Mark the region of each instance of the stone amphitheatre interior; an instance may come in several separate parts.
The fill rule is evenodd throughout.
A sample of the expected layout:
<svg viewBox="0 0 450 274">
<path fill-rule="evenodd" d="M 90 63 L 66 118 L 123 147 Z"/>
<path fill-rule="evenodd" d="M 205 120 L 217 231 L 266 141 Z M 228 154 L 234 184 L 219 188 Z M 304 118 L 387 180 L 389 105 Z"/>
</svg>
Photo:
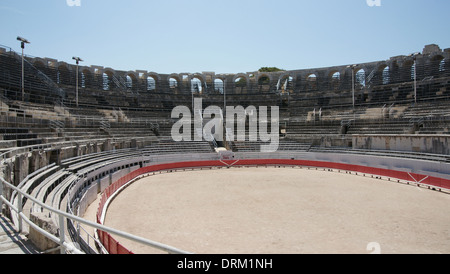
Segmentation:
<svg viewBox="0 0 450 274">
<path fill-rule="evenodd" d="M 430 192 L 449 202 L 450 173 L 450 51 L 432 43 L 423 47 L 417 55 L 406 54 L 374 62 L 310 69 L 247 72 L 231 74 L 217 74 L 212 72 L 162 74 L 150 71 L 121 71 L 106 67 L 75 65 L 49 58 L 24 56 L 22 69 L 22 55 L 7 47 L 0 47 L 0 124 L 1 184 L 0 193 L 4 199 L 0 203 L 2 214 L 44 252 L 125 253 L 131 251 L 118 243 L 114 233 L 97 232 L 87 224 L 67 218 L 36 202 L 32 198 L 49 207 L 79 217 L 87 216 L 94 210 L 89 221 L 104 226 L 99 207 L 117 190 L 115 182 L 123 183 L 151 174 L 182 171 L 186 169 L 270 166 L 281 178 L 286 167 L 319 168 L 324 172 L 341 173 L 369 177 L 387 182 L 385 190 L 397 183 Z M 230 128 L 222 121 L 223 139 L 206 139 L 175 142 L 171 136 L 171 130 L 180 117 L 172 118 L 172 110 L 179 105 L 193 111 L 194 100 L 202 98 L 203 110 L 208 106 L 279 107 L 277 134 L 280 144 L 274 153 L 261 153 L 261 140 L 235 140 L 226 137 L 236 133 L 237 126 Z M 445 206 L 436 210 L 447 214 L 441 217 L 439 231 L 447 231 L 443 246 L 421 249 L 420 252 L 448 252 L 450 223 Z M 37 231 L 24 218 L 47 230 L 58 239 L 63 228 L 66 245 L 61 248 L 53 240 L 45 242 Z M 191 137 L 202 136 L 202 129 L 209 121 L 205 118 L 197 129 L 192 121 Z M 251 131 L 250 124 L 252 114 L 248 113 L 243 120 L 247 134 Z M 271 128 L 272 118 L 258 123 Z M 402 247 L 397 248 L 403 252 L 416 252 Z M 20 216 L 11 206 L 24 214 Z M 367 252 L 364 245 L 360 253 Z M 184 250 L 190 252 L 189 247 L 183 246 Z"/>
</svg>

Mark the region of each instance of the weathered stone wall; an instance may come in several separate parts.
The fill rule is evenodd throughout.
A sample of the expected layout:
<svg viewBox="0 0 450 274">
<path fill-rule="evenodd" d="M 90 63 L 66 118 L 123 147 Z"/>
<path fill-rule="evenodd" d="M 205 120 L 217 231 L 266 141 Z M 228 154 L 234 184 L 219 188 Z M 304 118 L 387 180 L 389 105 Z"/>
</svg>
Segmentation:
<svg viewBox="0 0 450 274">
<path fill-rule="evenodd" d="M 352 144 L 354 149 L 386 150 L 399 151 L 414 152 L 450 155 L 450 136 L 446 135 L 353 135 L 353 140 Z"/>
<path fill-rule="evenodd" d="M 273 72 L 261 72 L 257 71 L 226 74 L 218 74 L 214 72 L 161 74 L 142 70 L 132 71 L 121 71 L 99 66 L 82 66 L 78 69 L 84 76 L 86 89 L 104 90 L 104 74 L 109 78 L 109 90 L 120 90 L 143 91 L 148 90 L 149 81 L 153 81 L 154 87 L 152 93 L 175 94 L 190 94 L 192 87 L 193 80 L 198 81 L 204 94 L 213 94 L 225 84 L 227 94 L 244 94 L 252 92 L 272 92 L 278 90 L 283 90 L 291 92 L 308 91 L 331 91 L 352 89 L 352 74 L 360 71 L 364 71 L 364 78 L 373 85 L 385 85 L 387 80 L 391 83 L 411 82 L 411 67 L 416 60 L 418 66 L 427 69 L 417 69 L 418 79 L 422 79 L 427 76 L 439 75 L 440 69 L 440 61 L 445 60 L 446 69 L 449 65 L 450 53 L 449 49 L 441 50 L 438 45 L 426 45 L 419 56 L 415 57 L 408 55 L 395 56 L 385 60 L 356 64 L 354 71 L 347 65 L 319 68 L 315 68 Z M 67 75 L 76 73 L 77 66 L 49 58 L 35 58 L 30 61 L 44 71 L 49 71 L 48 77 L 57 79 L 53 70 L 63 70 Z M 75 86 L 74 77 L 61 77 L 61 85 Z M 245 80 L 240 85 L 236 85 L 236 80 L 241 79 Z M 287 79 L 289 83 L 288 88 L 283 88 Z M 176 81 L 176 86 L 170 85 L 171 81 Z M 388 72 L 383 71 L 387 67 L 389 68 Z M 355 84 L 359 85 L 358 79 Z"/>
</svg>

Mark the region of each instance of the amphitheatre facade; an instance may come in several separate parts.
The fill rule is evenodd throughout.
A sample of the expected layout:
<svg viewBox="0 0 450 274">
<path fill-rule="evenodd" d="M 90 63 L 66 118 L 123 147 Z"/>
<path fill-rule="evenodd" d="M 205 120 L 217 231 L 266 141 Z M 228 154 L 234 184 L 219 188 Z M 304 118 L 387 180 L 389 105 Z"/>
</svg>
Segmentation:
<svg viewBox="0 0 450 274">
<path fill-rule="evenodd" d="M 22 76 L 22 56 L 9 48 L 0 46 L 1 154 L 2 196 L 27 217 L 34 220 L 42 218 L 51 226 L 66 230 L 64 252 L 79 250 L 88 253 L 116 253 L 127 252 L 109 233 L 103 232 L 88 236 L 80 226 L 80 220 L 75 221 L 67 217 L 67 223 L 62 221 L 55 209 L 81 217 L 101 194 L 107 199 L 128 182 L 155 172 L 169 172 L 193 168 L 220 168 L 236 166 L 286 166 L 323 168 L 369 175 L 406 184 L 411 184 L 440 192 L 447 192 L 450 188 L 450 111 L 450 50 L 427 44 L 420 53 L 392 57 L 387 60 L 322 68 L 271 72 L 258 71 L 232 74 L 217 74 L 213 72 L 164 74 L 148 71 L 120 71 L 100 66 L 79 66 L 49 58 L 25 56 Z M 204 106 L 279 106 L 279 149 L 273 153 L 260 153 L 261 142 L 228 140 L 221 142 L 212 141 L 174 142 L 171 137 L 171 129 L 176 120 L 171 117 L 172 110 L 179 105 L 192 109 L 196 98 L 201 98 Z M 3 214 L 9 217 L 21 231 L 29 232 L 30 227 L 23 217 L 5 203 L 0 203 Z M 100 211 L 95 221 L 102 225 L 102 216 Z M 245 129 L 249 132 L 249 118 L 245 117 Z M 202 135 L 201 129 L 192 133 Z M 40 215 L 50 216 L 49 221 Z M 100 207 L 106 206 L 103 199 Z"/>
</svg>

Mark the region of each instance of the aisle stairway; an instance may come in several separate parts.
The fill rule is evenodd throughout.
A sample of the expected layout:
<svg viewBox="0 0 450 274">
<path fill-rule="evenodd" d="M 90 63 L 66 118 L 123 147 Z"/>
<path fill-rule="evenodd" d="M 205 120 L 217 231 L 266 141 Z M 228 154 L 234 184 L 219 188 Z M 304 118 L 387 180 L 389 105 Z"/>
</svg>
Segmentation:
<svg viewBox="0 0 450 274">
<path fill-rule="evenodd" d="M 0 255 L 3 254 L 37 254 L 39 253 L 34 245 L 27 239 L 26 235 L 19 233 L 15 230 L 14 225 L 6 218 L 0 215 Z"/>
</svg>

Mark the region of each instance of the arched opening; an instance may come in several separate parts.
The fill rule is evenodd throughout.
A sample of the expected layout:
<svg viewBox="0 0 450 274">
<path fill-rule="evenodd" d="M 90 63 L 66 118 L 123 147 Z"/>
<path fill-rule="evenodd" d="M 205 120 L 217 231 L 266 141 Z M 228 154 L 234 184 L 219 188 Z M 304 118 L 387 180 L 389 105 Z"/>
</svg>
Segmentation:
<svg viewBox="0 0 450 274">
<path fill-rule="evenodd" d="M 339 88 L 340 84 L 341 76 L 340 72 L 336 71 L 332 71 L 330 74 L 330 85 L 331 89 L 336 90 Z"/>
<path fill-rule="evenodd" d="M 126 88 L 128 91 L 137 90 L 138 88 L 137 82 L 138 83 L 137 77 L 136 75 L 132 73 L 128 73 L 126 76 Z"/>
<path fill-rule="evenodd" d="M 340 72 L 334 72 L 331 77 L 332 81 L 340 81 L 341 77 Z"/>
<path fill-rule="evenodd" d="M 239 94 L 241 93 L 245 93 L 248 85 L 247 80 L 247 78 L 243 76 L 238 76 L 235 80 L 234 82 L 235 86 L 235 93 Z"/>
<path fill-rule="evenodd" d="M 247 81 L 245 77 L 240 77 L 236 79 L 235 82 L 235 86 L 238 87 L 242 88 L 247 86 Z"/>
<path fill-rule="evenodd" d="M 169 80 L 169 88 L 174 89 L 172 88 L 177 88 L 178 86 L 178 82 L 176 78 L 171 77 Z"/>
<path fill-rule="evenodd" d="M 442 59 L 439 64 L 439 72 L 445 72 L 446 70 L 445 64 L 446 65 L 445 59 Z"/>
<path fill-rule="evenodd" d="M 109 91 L 111 88 L 111 83 L 113 75 L 112 72 L 107 71 L 103 73 L 103 90 L 105 91 Z"/>
<path fill-rule="evenodd" d="M 277 84 L 277 90 L 282 93 L 289 93 L 293 92 L 294 83 L 293 82 L 293 77 L 288 75 L 286 75 L 279 79 L 279 80 Z"/>
<path fill-rule="evenodd" d="M 40 60 L 36 60 L 38 61 L 34 61 L 33 65 L 36 67 L 43 68 L 45 67 L 44 62 Z"/>
<path fill-rule="evenodd" d="M 221 79 L 215 79 L 214 82 L 214 91 L 217 93 L 224 94 L 224 81 Z"/>
<path fill-rule="evenodd" d="M 133 80 L 131 76 L 129 75 L 127 75 L 126 78 L 126 85 L 127 89 L 132 89 L 133 87 Z"/>
<path fill-rule="evenodd" d="M 65 84 L 70 83 L 69 78 L 70 80 L 68 68 L 64 65 L 59 65 L 57 69 L 57 84 Z"/>
<path fill-rule="evenodd" d="M 441 63 L 444 59 L 445 58 L 441 55 L 435 55 L 431 60 L 430 68 L 429 68 L 431 76 L 434 76 L 439 77 L 442 71 L 441 70 Z M 445 63 L 444 64 L 445 66 Z"/>
<path fill-rule="evenodd" d="M 361 69 L 357 71 L 355 77 L 357 85 L 358 83 L 361 87 L 365 87 L 366 85 L 366 73 L 364 69 Z"/>
<path fill-rule="evenodd" d="M 266 93 L 270 91 L 270 79 L 268 75 L 262 74 L 264 75 L 259 76 L 257 83 L 258 83 L 258 92 L 262 93 Z"/>
<path fill-rule="evenodd" d="M 385 85 L 390 83 L 390 68 L 391 67 L 387 66 L 382 70 L 382 83 Z"/>
<path fill-rule="evenodd" d="M 202 82 L 199 78 L 195 77 L 196 78 L 191 79 L 191 92 L 194 93 L 201 94 L 203 91 L 203 87 Z"/>
<path fill-rule="evenodd" d="M 410 67 L 410 79 L 413 80 L 416 78 L 416 65 L 414 62 Z"/>
<path fill-rule="evenodd" d="M 82 88 L 86 88 L 86 76 L 83 70 L 81 73 L 81 86 Z"/>
<path fill-rule="evenodd" d="M 155 91 L 156 89 L 156 82 L 155 78 L 151 77 L 153 76 L 148 76 L 147 79 L 147 91 Z"/>
<path fill-rule="evenodd" d="M 270 83 L 270 79 L 267 75 L 263 75 L 259 77 L 258 80 L 258 85 L 269 85 Z"/>
<path fill-rule="evenodd" d="M 81 82 L 80 84 L 82 88 L 85 88 L 91 83 L 92 79 L 91 72 L 87 69 L 83 69 L 81 72 Z"/>
<path fill-rule="evenodd" d="M 309 90 L 316 90 L 317 88 L 317 78 L 316 74 L 312 73 L 307 76 L 306 81 L 308 86 L 307 86 Z"/>
</svg>

